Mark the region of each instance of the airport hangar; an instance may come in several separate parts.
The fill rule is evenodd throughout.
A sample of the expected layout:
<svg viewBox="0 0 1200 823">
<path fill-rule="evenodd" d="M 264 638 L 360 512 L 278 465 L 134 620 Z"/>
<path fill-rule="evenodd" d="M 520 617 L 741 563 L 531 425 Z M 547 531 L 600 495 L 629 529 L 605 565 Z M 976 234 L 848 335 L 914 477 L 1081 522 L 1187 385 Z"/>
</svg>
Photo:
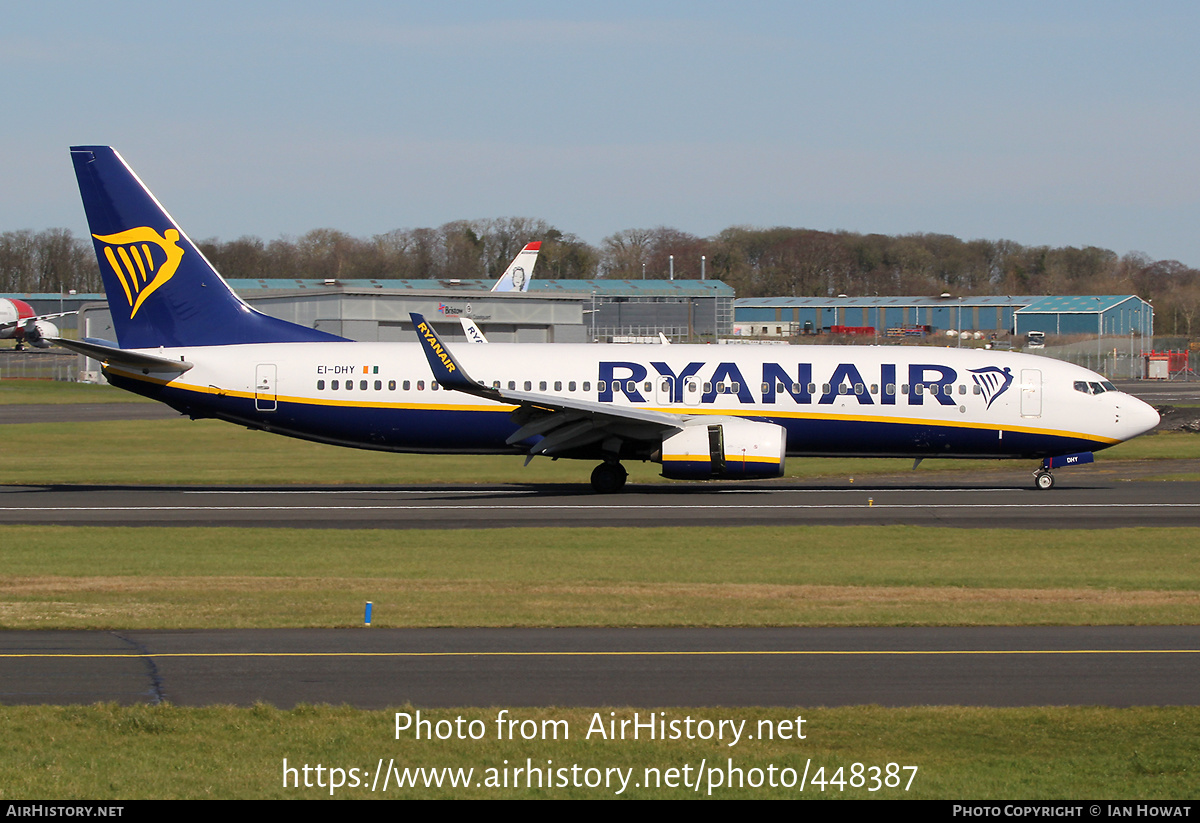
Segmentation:
<svg viewBox="0 0 1200 823">
<path fill-rule="evenodd" d="M 1017 296 L 942 296 L 938 297 L 912 296 L 743 298 L 734 301 L 735 335 L 774 338 L 826 332 L 833 328 L 865 330 L 878 337 L 900 337 L 951 330 L 981 332 L 985 335 L 1026 335 L 1031 331 L 1040 331 L 1047 335 L 1095 335 L 1102 329 L 1102 335 L 1124 336 L 1133 333 L 1146 339 L 1153 336 L 1153 306 L 1135 295 Z"/>
<path fill-rule="evenodd" d="M 409 314 L 415 311 L 433 322 L 444 340 L 466 340 L 458 317 L 471 318 L 491 342 L 563 343 L 657 341 L 660 331 L 674 342 L 700 342 L 732 334 L 734 290 L 718 280 L 533 280 L 527 293 L 491 293 L 492 280 L 408 280 L 230 279 L 226 281 L 246 301 L 265 314 L 362 342 L 417 341 Z M 79 336 L 113 340 L 114 334 L 104 295 L 84 295 L 91 300 L 83 304 L 78 324 Z"/>
</svg>

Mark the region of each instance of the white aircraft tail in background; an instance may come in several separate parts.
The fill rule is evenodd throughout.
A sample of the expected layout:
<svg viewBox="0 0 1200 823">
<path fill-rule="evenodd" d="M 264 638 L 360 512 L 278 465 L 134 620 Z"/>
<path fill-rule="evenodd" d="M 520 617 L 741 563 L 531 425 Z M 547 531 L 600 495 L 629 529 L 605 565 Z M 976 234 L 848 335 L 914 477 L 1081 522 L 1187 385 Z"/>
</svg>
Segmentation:
<svg viewBox="0 0 1200 823">
<path fill-rule="evenodd" d="M 540 248 L 542 242 L 538 241 L 529 243 L 519 252 L 504 273 L 496 282 L 491 291 L 496 292 L 528 292 L 529 285 Z"/>
</svg>

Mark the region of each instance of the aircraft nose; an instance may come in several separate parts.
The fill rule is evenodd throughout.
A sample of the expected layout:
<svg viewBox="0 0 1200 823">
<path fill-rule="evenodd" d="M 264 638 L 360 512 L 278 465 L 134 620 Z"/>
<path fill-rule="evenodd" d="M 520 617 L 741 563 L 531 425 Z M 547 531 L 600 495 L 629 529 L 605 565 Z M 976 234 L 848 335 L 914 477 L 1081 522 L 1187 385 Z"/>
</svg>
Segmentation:
<svg viewBox="0 0 1200 823">
<path fill-rule="evenodd" d="M 1161 417 L 1155 408 L 1137 398 L 1129 397 L 1120 407 L 1121 422 L 1126 430 L 1125 440 L 1149 432 L 1159 424 Z"/>
</svg>

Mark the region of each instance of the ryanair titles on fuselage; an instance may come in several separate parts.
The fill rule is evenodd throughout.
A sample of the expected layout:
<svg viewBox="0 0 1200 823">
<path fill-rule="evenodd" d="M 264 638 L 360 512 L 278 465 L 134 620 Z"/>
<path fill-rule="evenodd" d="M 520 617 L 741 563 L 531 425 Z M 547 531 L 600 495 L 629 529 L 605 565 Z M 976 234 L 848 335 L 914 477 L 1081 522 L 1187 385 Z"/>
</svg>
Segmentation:
<svg viewBox="0 0 1200 823">
<path fill-rule="evenodd" d="M 612 402 L 617 391 L 633 402 L 649 402 L 641 393 L 643 381 L 668 379 L 669 401 L 674 403 L 697 402 L 688 392 L 699 393 L 698 403 L 714 403 L 718 394 L 734 395 L 743 404 L 774 404 L 778 394 L 788 395 L 796 404 L 832 405 L 839 397 L 855 399 L 860 405 L 923 405 L 927 395 L 941 405 L 957 406 L 953 387 L 960 379 L 957 369 L 934 363 L 907 363 L 902 373 L 896 364 L 880 364 L 878 377 L 868 381 L 854 363 L 838 363 L 828 375 L 814 375 L 813 363 L 797 363 L 790 372 L 783 364 L 766 362 L 751 379 L 761 377 L 760 397 L 756 398 L 751 390 L 752 385 L 735 362 L 717 363 L 700 383 L 700 373 L 710 364 L 693 361 L 677 371 L 665 362 L 653 361 L 648 365 L 627 361 L 600 361 L 598 374 L 599 402 Z M 971 382 L 988 406 L 1009 388 L 1013 380 L 1011 368 L 988 367 L 969 370 Z"/>
</svg>

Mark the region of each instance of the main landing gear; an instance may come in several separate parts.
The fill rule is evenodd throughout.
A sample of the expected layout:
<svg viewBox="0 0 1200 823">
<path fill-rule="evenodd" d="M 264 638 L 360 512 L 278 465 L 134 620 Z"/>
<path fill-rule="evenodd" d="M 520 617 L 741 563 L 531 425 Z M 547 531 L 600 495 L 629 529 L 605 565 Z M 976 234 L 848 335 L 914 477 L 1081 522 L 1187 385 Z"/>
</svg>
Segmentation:
<svg viewBox="0 0 1200 823">
<path fill-rule="evenodd" d="M 591 475 L 591 484 L 595 492 L 604 494 L 617 493 L 624 487 L 628 476 L 627 472 L 619 462 L 606 462 L 596 466 Z"/>
</svg>

